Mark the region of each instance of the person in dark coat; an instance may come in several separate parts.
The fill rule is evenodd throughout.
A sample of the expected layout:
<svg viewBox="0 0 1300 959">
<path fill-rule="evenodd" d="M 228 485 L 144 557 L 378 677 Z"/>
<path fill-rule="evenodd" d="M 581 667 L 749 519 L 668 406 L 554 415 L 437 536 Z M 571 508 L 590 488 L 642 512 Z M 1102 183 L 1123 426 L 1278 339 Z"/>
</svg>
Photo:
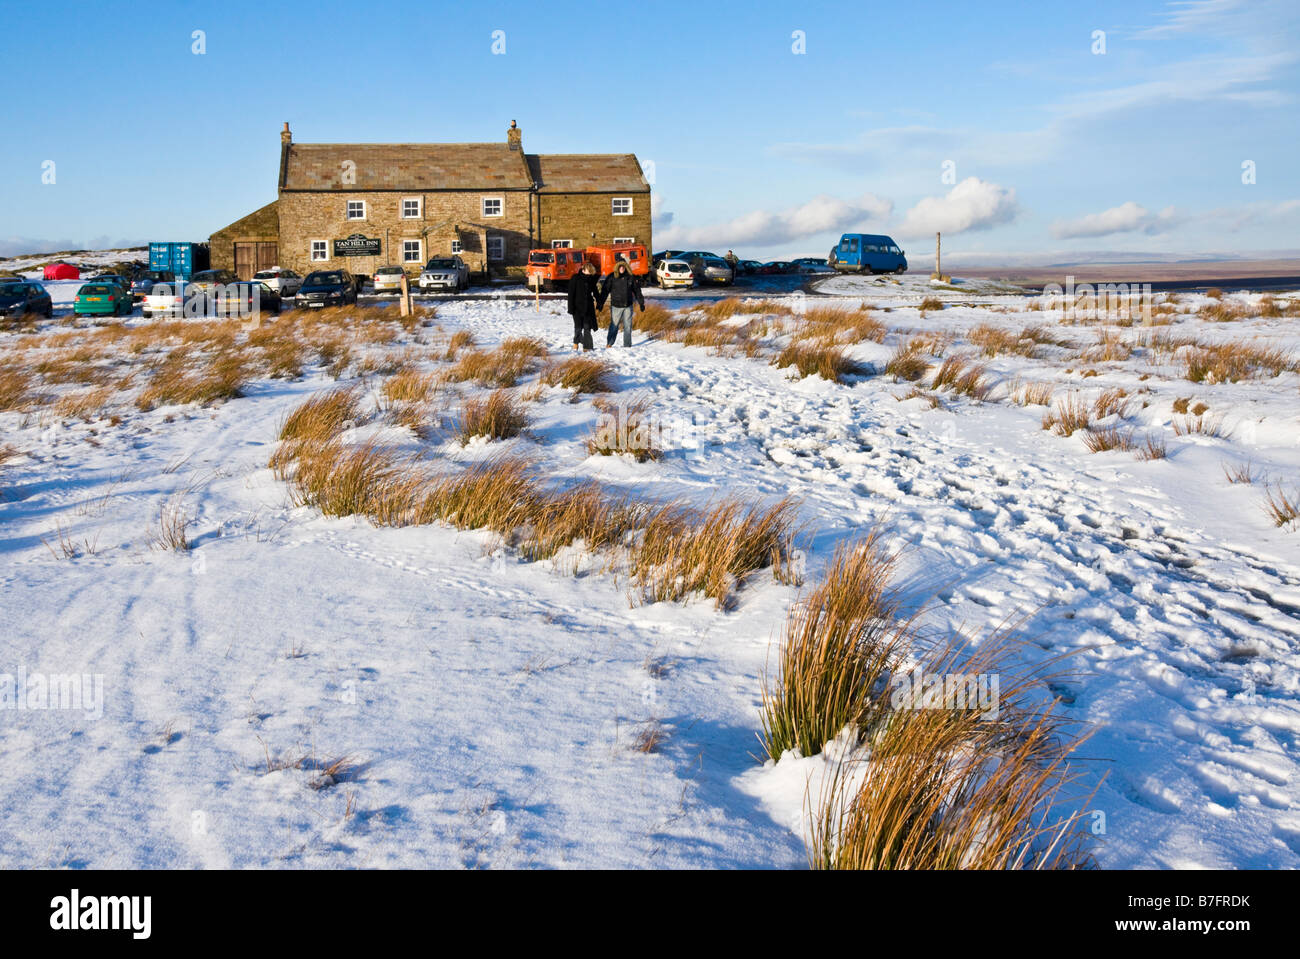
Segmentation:
<svg viewBox="0 0 1300 959">
<path fill-rule="evenodd" d="M 629 348 L 632 344 L 631 337 L 634 302 L 640 306 L 641 311 L 645 312 L 645 302 L 638 282 L 625 260 L 620 259 L 615 267 L 614 271 L 602 280 L 597 301 L 597 309 L 602 308 L 607 299 L 611 304 L 611 319 L 607 338 L 606 349 L 610 348 L 614 345 L 619 327 L 623 329 L 623 345 Z"/>
<path fill-rule="evenodd" d="M 572 316 L 574 324 L 574 349 L 590 350 L 594 348 L 592 333 L 598 326 L 598 313 L 597 298 L 598 284 L 595 265 L 588 262 L 569 280 L 568 291 L 568 313 Z"/>
</svg>

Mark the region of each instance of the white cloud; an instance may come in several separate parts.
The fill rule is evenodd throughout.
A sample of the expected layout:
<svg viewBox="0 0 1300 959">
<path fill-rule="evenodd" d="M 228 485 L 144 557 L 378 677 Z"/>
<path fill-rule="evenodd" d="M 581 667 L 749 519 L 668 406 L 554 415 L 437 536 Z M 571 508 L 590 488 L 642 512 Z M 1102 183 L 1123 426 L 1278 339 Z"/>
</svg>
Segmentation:
<svg viewBox="0 0 1300 959">
<path fill-rule="evenodd" d="M 1139 232 L 1151 235 L 1165 232 L 1182 222 L 1183 218 L 1171 206 L 1157 213 L 1152 213 L 1136 202 L 1128 201 L 1118 206 L 1072 220 L 1055 222 L 1051 228 L 1052 235 L 1062 239 L 1105 236 L 1118 233 Z"/>
<path fill-rule="evenodd" d="M 926 197 L 908 211 L 898 230 L 900 235 L 914 237 L 936 232 L 955 234 L 971 231 L 986 230 L 998 225 L 1011 222 L 1019 212 L 1014 190 L 974 177 L 969 177 L 959 183 L 943 197 Z"/>
<path fill-rule="evenodd" d="M 656 244 L 660 246 L 707 247 L 717 245 L 768 247 L 825 233 L 842 232 L 887 219 L 893 210 L 892 202 L 869 193 L 852 200 L 845 200 L 825 195 L 820 195 L 799 206 L 779 212 L 756 210 L 722 223 L 697 227 L 669 226 L 656 233 Z M 660 221 L 670 225 L 672 214 L 662 214 Z"/>
</svg>

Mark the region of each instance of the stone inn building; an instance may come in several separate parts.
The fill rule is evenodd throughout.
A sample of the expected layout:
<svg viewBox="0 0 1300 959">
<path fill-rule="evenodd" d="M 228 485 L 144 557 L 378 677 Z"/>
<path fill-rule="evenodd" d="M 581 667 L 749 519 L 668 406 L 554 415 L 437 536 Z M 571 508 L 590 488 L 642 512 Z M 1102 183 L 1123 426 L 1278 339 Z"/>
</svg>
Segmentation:
<svg viewBox="0 0 1300 959">
<path fill-rule="evenodd" d="M 474 274 L 499 278 L 522 276 L 530 249 L 636 242 L 651 247 L 651 192 L 638 160 L 633 154 L 525 154 L 521 130 L 512 122 L 504 142 L 447 144 L 310 144 L 293 142 L 287 122 L 281 134 L 278 199 L 210 236 L 211 267 L 233 270 L 242 280 L 274 265 L 304 274 L 317 269 L 345 269 L 368 276 L 383 265 L 401 265 L 414 276 L 433 255 L 460 254 Z"/>
</svg>

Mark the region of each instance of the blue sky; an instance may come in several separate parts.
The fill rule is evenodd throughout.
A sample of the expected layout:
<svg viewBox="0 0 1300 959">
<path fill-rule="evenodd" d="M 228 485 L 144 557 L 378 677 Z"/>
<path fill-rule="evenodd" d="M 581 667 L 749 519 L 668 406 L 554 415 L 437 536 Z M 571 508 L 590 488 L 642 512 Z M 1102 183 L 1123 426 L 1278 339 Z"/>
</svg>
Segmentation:
<svg viewBox="0 0 1300 959">
<path fill-rule="evenodd" d="M 947 252 L 975 256 L 1099 251 L 1243 253 L 1300 249 L 1300 9 L 1295 0 L 1065 3 L 830 3 L 590 4 L 500 3 L 226 3 L 50 3 L 20 28 L 0 32 L 6 80 L 0 106 L 7 135 L 0 156 L 0 254 L 165 239 L 199 239 L 274 198 L 280 125 L 288 119 L 299 142 L 498 141 L 517 118 L 528 152 L 634 152 L 654 171 L 657 247 L 733 248 L 744 257 L 823 255 L 842 230 L 889 232 L 920 255 L 942 228 Z M 491 52 L 497 30 L 504 31 L 505 54 Z M 204 30 L 205 53 L 193 52 L 195 30 Z M 1242 183 L 1245 162 L 1253 162 L 1255 183 Z M 54 183 L 41 182 L 53 160 Z"/>
</svg>

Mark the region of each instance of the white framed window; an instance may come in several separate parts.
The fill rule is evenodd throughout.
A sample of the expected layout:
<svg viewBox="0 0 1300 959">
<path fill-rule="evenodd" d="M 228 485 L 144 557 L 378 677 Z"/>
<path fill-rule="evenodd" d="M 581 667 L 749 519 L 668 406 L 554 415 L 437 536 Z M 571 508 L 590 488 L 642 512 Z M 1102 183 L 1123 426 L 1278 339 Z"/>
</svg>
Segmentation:
<svg viewBox="0 0 1300 959">
<path fill-rule="evenodd" d="M 404 219 L 418 219 L 422 218 L 422 198 L 416 197 L 411 198 L 403 198 L 401 201 L 401 217 Z"/>
<path fill-rule="evenodd" d="M 366 220 L 366 201 L 362 200 L 348 200 L 346 204 L 346 218 L 349 220 Z"/>
<path fill-rule="evenodd" d="M 553 249 L 568 249 L 572 248 L 572 240 L 552 240 L 551 245 Z"/>
<path fill-rule="evenodd" d="M 402 259 L 404 263 L 423 263 L 424 259 L 423 257 L 422 240 L 418 239 L 407 239 L 402 241 Z"/>
<path fill-rule="evenodd" d="M 505 260 L 505 238 L 497 234 L 489 234 L 486 239 L 487 257 L 489 261 L 497 262 Z"/>
<path fill-rule="evenodd" d="M 460 240 L 451 240 L 451 253 L 455 255 L 462 253 L 462 245 Z"/>
<path fill-rule="evenodd" d="M 481 202 L 482 204 L 482 216 L 487 217 L 498 217 L 503 216 L 503 198 L 499 197 L 483 197 Z"/>
<path fill-rule="evenodd" d="M 620 244 L 632 244 L 636 243 L 636 237 L 615 237 L 612 242 L 617 245 Z"/>
<path fill-rule="evenodd" d="M 611 209 L 612 215 L 619 216 L 631 215 L 633 211 L 633 203 L 632 198 L 622 197 L 616 197 L 611 200 Z"/>
<path fill-rule="evenodd" d="M 326 240 L 310 240 L 309 257 L 312 262 L 322 262 L 328 260 L 328 244 Z"/>
</svg>

